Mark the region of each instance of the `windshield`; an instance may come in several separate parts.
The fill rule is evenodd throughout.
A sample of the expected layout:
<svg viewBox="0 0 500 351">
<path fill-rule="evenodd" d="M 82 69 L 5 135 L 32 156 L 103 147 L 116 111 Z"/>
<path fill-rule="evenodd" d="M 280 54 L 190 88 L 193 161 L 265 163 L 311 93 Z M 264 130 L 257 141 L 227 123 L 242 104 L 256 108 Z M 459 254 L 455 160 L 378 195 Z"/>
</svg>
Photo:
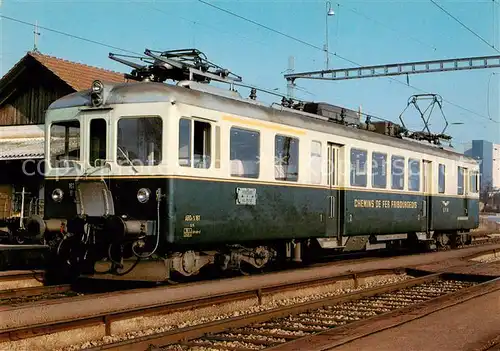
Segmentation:
<svg viewBox="0 0 500 351">
<path fill-rule="evenodd" d="M 118 125 L 117 158 L 119 165 L 124 166 L 133 166 L 158 165 L 162 159 L 161 148 L 162 150 L 162 120 L 158 117 L 147 117 L 131 118 L 127 117 L 119 120 Z"/>
<path fill-rule="evenodd" d="M 71 167 L 71 161 L 80 161 L 80 123 L 76 119 L 71 121 L 56 122 L 51 125 L 50 132 L 50 163 L 53 168 L 62 168 Z"/>
</svg>

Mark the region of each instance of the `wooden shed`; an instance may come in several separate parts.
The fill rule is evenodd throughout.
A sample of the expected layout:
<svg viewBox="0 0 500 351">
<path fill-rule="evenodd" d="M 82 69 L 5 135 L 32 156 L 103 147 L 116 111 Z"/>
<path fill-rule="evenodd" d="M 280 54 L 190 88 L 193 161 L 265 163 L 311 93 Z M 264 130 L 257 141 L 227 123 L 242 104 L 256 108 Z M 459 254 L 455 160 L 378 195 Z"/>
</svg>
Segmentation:
<svg viewBox="0 0 500 351">
<path fill-rule="evenodd" d="M 97 79 L 107 82 L 127 82 L 123 74 L 34 52 L 27 52 L 0 80 L 0 223 L 7 218 L 19 215 L 20 209 L 19 197 L 24 192 L 27 198 L 39 198 L 43 188 L 44 131 L 43 127 L 45 111 L 52 102 L 63 96 L 76 91 L 90 88 L 92 81 Z M 24 206 L 25 212 L 30 207 Z"/>
<path fill-rule="evenodd" d="M 50 104 L 57 99 L 72 92 L 90 88 L 92 81 L 98 79 L 107 82 L 126 82 L 122 73 L 114 72 L 33 52 L 29 52 L 5 74 L 0 81 L 0 125 L 12 125 L 43 124 L 45 111 Z"/>
</svg>

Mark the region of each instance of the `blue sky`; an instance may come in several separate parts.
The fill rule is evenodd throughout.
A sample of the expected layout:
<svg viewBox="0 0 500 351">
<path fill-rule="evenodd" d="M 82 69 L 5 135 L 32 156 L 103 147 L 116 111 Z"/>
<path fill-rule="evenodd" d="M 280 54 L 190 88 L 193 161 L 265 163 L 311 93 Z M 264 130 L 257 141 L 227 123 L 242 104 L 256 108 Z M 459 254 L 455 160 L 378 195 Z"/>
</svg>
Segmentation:
<svg viewBox="0 0 500 351">
<path fill-rule="evenodd" d="M 47 27 L 140 53 L 146 48 L 161 50 L 195 47 L 205 52 L 210 60 L 242 76 L 246 82 L 270 89 L 279 88 L 286 93 L 286 82 L 282 75 L 287 68 L 289 56 L 294 56 L 296 72 L 325 68 L 324 52 L 286 38 L 193 0 L 179 1 L 158 0 L 144 1 L 26 1 L 0 0 L 2 15 Z M 332 52 L 364 65 L 500 54 L 464 28 L 428 0 L 398 1 L 345 1 L 331 1 L 337 15 L 329 18 L 329 48 Z M 417 90 L 387 78 L 375 78 L 336 82 L 303 80 L 297 80 L 297 84 L 308 92 L 298 91 L 297 95 L 303 99 L 328 102 L 356 109 L 361 105 L 364 111 L 396 122 L 411 95 L 427 92 L 440 94 L 443 98 L 443 110 L 449 122 L 463 122 L 463 125 L 450 126 L 447 132 L 453 136 L 455 147 L 473 139 L 484 139 L 500 143 L 499 102 L 500 69 L 488 69 L 462 72 L 433 73 L 410 76 L 410 84 L 422 90 Z M 320 47 L 325 44 L 325 23 L 326 3 L 322 1 L 278 1 L 209 1 L 218 6 Z M 128 68 L 108 59 L 108 52 L 121 52 L 40 29 L 38 46 L 41 53 L 127 73 Z M 435 0 L 442 6 L 489 43 L 500 49 L 498 19 L 500 0 L 451 1 Z M 2 75 L 33 46 L 33 28 L 5 19 L 0 19 L 1 56 L 0 75 Z M 331 54 L 330 68 L 354 66 Z M 418 116 L 410 112 L 404 120 L 411 127 L 421 127 Z M 431 119 L 432 127 L 438 129 L 441 125 L 440 116 L 436 113 Z M 398 77 L 399 81 L 406 83 L 406 77 Z"/>
</svg>

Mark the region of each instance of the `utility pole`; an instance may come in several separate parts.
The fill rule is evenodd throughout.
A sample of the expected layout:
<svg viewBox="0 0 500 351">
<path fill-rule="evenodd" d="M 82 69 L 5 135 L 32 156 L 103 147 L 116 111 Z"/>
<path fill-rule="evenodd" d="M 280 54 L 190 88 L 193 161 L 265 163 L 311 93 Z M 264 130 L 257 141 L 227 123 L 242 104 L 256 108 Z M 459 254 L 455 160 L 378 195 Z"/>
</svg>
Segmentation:
<svg viewBox="0 0 500 351">
<path fill-rule="evenodd" d="M 491 95 L 497 97 L 493 102 L 493 106 L 494 106 L 493 110 L 494 115 L 492 118 L 491 114 L 489 117 L 494 119 L 496 121 L 500 121 L 500 80 L 497 76 L 494 91 L 497 94 Z M 494 30 L 493 37 L 493 47 L 498 49 L 499 45 L 498 41 L 499 39 L 499 27 L 497 22 L 498 20 L 498 5 L 493 0 L 493 32 Z M 492 74 L 493 76 L 498 75 L 493 72 Z M 499 126 L 497 131 L 500 131 L 500 126 Z M 490 107 L 488 106 L 488 112 Z M 487 92 L 490 94 L 490 91 Z M 488 88 L 489 90 L 489 85 Z"/>
<path fill-rule="evenodd" d="M 40 32 L 38 32 L 38 21 L 36 21 L 33 33 L 34 33 L 34 43 L 33 52 L 38 53 L 40 53 L 39 52 L 37 45 L 37 40 L 39 35 L 40 37 Z"/>
<path fill-rule="evenodd" d="M 326 70 L 330 69 L 329 68 L 329 57 L 328 40 L 329 42 L 328 35 L 328 17 L 330 16 L 334 16 L 335 14 L 334 10 L 332 9 L 330 1 L 326 1 L 326 6 L 327 10 L 325 14 L 325 28 L 326 32 L 325 45 L 326 67 Z"/>
</svg>

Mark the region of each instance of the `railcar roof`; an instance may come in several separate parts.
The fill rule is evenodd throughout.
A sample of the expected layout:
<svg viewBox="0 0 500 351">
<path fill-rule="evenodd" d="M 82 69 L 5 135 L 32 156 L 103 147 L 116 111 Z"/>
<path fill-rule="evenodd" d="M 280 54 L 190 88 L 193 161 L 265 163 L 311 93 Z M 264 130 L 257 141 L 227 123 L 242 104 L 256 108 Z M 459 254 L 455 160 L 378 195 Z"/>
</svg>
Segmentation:
<svg viewBox="0 0 500 351">
<path fill-rule="evenodd" d="M 325 132 L 344 137 L 420 152 L 425 154 L 477 162 L 472 158 L 454 151 L 448 150 L 411 140 L 397 138 L 373 132 L 346 126 L 325 120 L 322 116 L 318 116 L 289 109 L 277 109 L 250 99 L 231 98 L 184 87 L 162 83 L 146 82 L 134 82 L 121 84 L 109 84 L 110 89 L 105 102 L 106 105 L 161 102 L 181 103 L 237 115 L 321 132 Z M 48 110 L 82 106 L 91 106 L 90 95 L 90 90 L 86 90 L 67 95 L 55 101 L 49 106 Z"/>
</svg>

